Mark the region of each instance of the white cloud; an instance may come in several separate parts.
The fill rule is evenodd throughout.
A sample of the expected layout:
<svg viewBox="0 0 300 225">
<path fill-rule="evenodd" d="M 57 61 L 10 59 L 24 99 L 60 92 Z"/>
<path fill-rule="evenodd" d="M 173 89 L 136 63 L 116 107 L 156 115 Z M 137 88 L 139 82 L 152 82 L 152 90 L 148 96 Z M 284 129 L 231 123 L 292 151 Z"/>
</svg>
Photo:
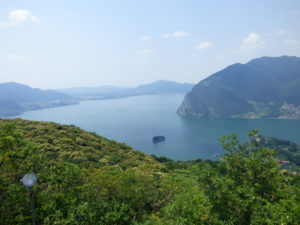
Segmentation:
<svg viewBox="0 0 300 225">
<path fill-rule="evenodd" d="M 213 45 L 212 43 L 208 41 L 206 41 L 199 43 L 196 47 L 196 49 L 203 49 L 210 48 L 214 47 L 214 43 Z"/>
<path fill-rule="evenodd" d="M 244 53 L 248 52 L 252 50 L 259 49 L 264 47 L 264 43 L 260 36 L 258 34 L 254 33 L 250 33 L 242 42 L 242 45 L 240 47 L 239 52 Z"/>
<path fill-rule="evenodd" d="M 10 12 L 8 17 L 9 21 L 16 23 L 20 23 L 28 21 L 31 21 L 37 23 L 39 22 L 37 18 L 31 14 L 31 12 L 27 10 L 19 9 L 18 10 L 14 10 Z"/>
<path fill-rule="evenodd" d="M 251 33 L 247 36 L 248 37 L 244 39 L 243 42 L 244 45 L 253 44 L 255 44 L 259 42 L 260 38 L 256 33 Z"/>
<path fill-rule="evenodd" d="M 162 38 L 177 37 L 183 37 L 188 35 L 188 33 L 181 31 L 176 31 L 172 33 L 166 33 L 161 36 Z"/>
<path fill-rule="evenodd" d="M 39 21 L 37 17 L 33 16 L 31 12 L 27 10 L 22 9 L 18 9 L 10 12 L 9 13 L 8 17 L 8 21 L 4 22 L 0 22 L 0 26 L 4 27 L 15 26 L 19 25 L 26 22 L 31 22 L 38 23 Z"/>
<path fill-rule="evenodd" d="M 289 45 L 293 45 L 297 43 L 296 40 L 290 39 L 289 39 L 282 40 L 283 43 Z"/>
<path fill-rule="evenodd" d="M 144 36 L 142 36 L 138 39 L 146 41 L 151 39 L 151 37 L 146 35 Z"/>
<path fill-rule="evenodd" d="M 152 55 L 157 52 L 156 51 L 155 49 L 147 48 L 145 49 L 144 49 L 140 51 L 136 52 L 140 55 L 139 56 L 143 57 L 147 57 Z"/>
</svg>

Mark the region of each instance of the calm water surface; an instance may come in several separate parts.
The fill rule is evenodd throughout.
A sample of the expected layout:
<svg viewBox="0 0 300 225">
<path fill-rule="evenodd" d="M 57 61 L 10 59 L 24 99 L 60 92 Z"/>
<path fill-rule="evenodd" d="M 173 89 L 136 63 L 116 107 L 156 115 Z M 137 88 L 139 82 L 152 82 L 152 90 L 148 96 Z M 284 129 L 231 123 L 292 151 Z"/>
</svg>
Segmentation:
<svg viewBox="0 0 300 225">
<path fill-rule="evenodd" d="M 237 133 L 243 141 L 248 130 L 253 129 L 260 129 L 263 135 L 286 138 L 300 144 L 300 120 L 278 120 L 262 119 L 258 120 L 246 119 L 194 119 L 181 117 L 175 113 L 184 96 L 182 95 L 149 95 L 147 96 L 139 96 L 120 99 L 114 99 L 94 101 L 86 101 L 82 102 L 78 105 L 67 106 L 26 112 L 18 117 L 25 119 L 47 121 L 52 121 L 64 124 L 73 124 L 87 130 L 95 132 L 99 135 L 125 143 L 140 151 L 150 154 L 155 154 L 161 156 L 165 156 L 179 160 L 186 160 L 198 158 L 212 159 L 214 154 L 223 152 L 219 144 L 218 137 L 233 133 Z M 152 137 L 156 135 L 162 135 L 166 136 L 166 141 L 155 145 L 152 142 Z"/>
</svg>

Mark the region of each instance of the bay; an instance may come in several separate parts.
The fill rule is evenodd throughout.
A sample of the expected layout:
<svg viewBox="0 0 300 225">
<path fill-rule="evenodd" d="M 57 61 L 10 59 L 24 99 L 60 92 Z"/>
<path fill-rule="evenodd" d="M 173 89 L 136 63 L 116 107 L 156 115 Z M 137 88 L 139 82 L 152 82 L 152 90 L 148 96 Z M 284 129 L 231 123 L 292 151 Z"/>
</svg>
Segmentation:
<svg viewBox="0 0 300 225">
<path fill-rule="evenodd" d="M 222 154 L 223 152 L 218 140 L 219 137 L 233 133 L 237 133 L 243 142 L 248 131 L 252 129 L 260 129 L 262 135 L 285 138 L 300 144 L 300 120 L 251 119 L 232 119 L 206 118 L 196 119 L 183 117 L 176 114 L 177 109 L 185 95 L 177 94 L 172 95 L 153 95 L 137 96 L 119 99 L 111 99 L 92 101 L 82 101 L 80 104 L 40 110 L 28 111 L 21 115 L 16 116 L 24 119 L 44 121 L 51 121 L 66 124 L 72 124 L 78 126 L 83 129 L 94 132 L 104 137 L 128 144 L 134 148 L 143 152 L 160 156 L 165 156 L 177 160 L 189 160 L 198 158 L 207 159 L 214 159 L 213 154 Z M 155 144 L 152 143 L 152 137 L 158 135 L 162 135 L 166 137 L 166 141 Z"/>
</svg>

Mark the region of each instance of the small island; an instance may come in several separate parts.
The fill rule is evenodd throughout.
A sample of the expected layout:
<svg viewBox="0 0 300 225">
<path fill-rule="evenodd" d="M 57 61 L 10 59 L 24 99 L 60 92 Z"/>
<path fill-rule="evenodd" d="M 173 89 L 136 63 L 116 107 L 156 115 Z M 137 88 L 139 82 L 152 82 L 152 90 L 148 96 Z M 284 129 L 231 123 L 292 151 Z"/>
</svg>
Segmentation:
<svg viewBox="0 0 300 225">
<path fill-rule="evenodd" d="M 165 141 L 165 136 L 154 136 L 152 139 L 152 141 L 154 144 Z"/>
</svg>

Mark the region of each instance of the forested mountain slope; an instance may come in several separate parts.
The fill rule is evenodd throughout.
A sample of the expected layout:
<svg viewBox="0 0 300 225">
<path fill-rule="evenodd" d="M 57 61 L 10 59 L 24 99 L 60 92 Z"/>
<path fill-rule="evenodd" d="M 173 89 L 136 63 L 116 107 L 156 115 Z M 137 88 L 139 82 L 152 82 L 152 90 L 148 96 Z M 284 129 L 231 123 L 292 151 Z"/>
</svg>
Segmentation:
<svg viewBox="0 0 300 225">
<path fill-rule="evenodd" d="M 281 57 L 264 57 L 253 60 L 245 64 L 234 64 L 212 75 L 198 83 L 186 96 L 178 110 L 178 114 L 199 117 L 230 117 L 253 118 L 285 118 L 300 119 L 300 58 L 291 56 L 283 56 Z"/>
</svg>

